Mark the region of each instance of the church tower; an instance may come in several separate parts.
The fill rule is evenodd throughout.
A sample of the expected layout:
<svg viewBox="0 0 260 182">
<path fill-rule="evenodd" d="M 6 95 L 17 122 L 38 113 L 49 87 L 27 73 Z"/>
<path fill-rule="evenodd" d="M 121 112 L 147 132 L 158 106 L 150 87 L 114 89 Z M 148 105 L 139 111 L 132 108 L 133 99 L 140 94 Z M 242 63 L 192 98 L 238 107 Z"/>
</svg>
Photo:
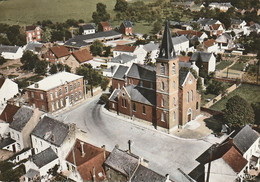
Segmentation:
<svg viewBox="0 0 260 182">
<path fill-rule="evenodd" d="M 159 55 L 156 61 L 156 119 L 156 124 L 158 127 L 167 128 L 169 132 L 173 127 L 178 126 L 179 114 L 179 60 L 176 54 L 173 46 L 171 33 L 169 27 L 168 21 L 166 21 L 165 26 L 162 42 Z"/>
</svg>

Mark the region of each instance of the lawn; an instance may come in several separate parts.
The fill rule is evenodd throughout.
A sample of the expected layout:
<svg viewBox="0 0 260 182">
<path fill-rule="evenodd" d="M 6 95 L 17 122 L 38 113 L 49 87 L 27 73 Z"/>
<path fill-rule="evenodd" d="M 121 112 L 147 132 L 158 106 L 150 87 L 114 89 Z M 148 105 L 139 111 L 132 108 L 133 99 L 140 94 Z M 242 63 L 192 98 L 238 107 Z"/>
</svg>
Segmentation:
<svg viewBox="0 0 260 182">
<path fill-rule="evenodd" d="M 211 107 L 211 109 L 220 111 L 224 109 L 225 109 L 225 105 L 228 99 L 235 95 L 238 95 L 243 98 L 249 103 L 260 102 L 260 86 L 251 85 L 247 84 L 244 84 L 242 85 L 234 91 L 232 92 L 227 96 L 223 98 Z"/>
<path fill-rule="evenodd" d="M 102 3 L 106 5 L 108 13 L 110 13 L 112 20 L 116 12 L 113 11 L 116 1 L 117 0 L 50 0 L 52 1 L 44 0 L 6 0 L 4 1 L 0 1 L 0 23 L 16 24 L 25 25 L 48 19 L 54 22 L 63 22 L 69 19 L 82 19 L 89 23 L 92 19 L 92 14 L 96 9 L 96 3 Z M 155 2 L 155 0 L 142 0 L 146 3 Z M 130 2 L 134 2 L 138 0 L 133 0 Z"/>
<path fill-rule="evenodd" d="M 222 70 L 226 68 L 227 67 L 233 63 L 230 61 L 221 61 L 216 67 L 217 70 Z"/>
<path fill-rule="evenodd" d="M 201 104 L 202 106 L 208 102 L 205 100 L 210 99 L 210 100 L 216 97 L 218 95 L 212 94 L 204 94 L 202 95 Z"/>
<path fill-rule="evenodd" d="M 237 62 L 231 67 L 230 68 L 230 69 L 235 70 L 242 71 L 244 69 L 245 65 L 245 63 L 241 62 Z"/>
</svg>

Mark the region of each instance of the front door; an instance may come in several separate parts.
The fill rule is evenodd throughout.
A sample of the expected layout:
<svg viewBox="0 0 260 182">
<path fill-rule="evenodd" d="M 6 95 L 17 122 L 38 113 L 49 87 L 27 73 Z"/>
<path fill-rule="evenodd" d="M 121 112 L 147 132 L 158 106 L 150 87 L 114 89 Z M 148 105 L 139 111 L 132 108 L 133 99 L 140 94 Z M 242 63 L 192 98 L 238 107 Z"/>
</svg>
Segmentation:
<svg viewBox="0 0 260 182">
<path fill-rule="evenodd" d="M 191 114 L 188 114 L 188 122 L 192 120 Z"/>
<path fill-rule="evenodd" d="M 69 97 L 67 95 L 65 99 L 66 101 L 65 105 L 66 103 L 66 107 L 69 106 Z"/>
<path fill-rule="evenodd" d="M 14 154 L 16 152 L 16 148 L 14 143 L 12 146 Z"/>
</svg>

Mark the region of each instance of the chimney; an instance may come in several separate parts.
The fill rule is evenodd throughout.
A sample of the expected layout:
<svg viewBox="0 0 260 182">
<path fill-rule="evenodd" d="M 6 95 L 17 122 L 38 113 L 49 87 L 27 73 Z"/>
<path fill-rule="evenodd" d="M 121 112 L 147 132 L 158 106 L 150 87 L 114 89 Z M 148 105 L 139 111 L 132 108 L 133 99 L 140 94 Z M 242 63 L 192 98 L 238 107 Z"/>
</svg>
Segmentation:
<svg viewBox="0 0 260 182">
<path fill-rule="evenodd" d="M 169 176 L 169 174 L 167 174 L 165 175 L 166 179 L 165 182 L 169 182 L 170 181 Z"/>
<path fill-rule="evenodd" d="M 128 140 L 128 145 L 129 149 L 128 150 L 130 154 L 131 152 L 131 147 L 132 141 L 130 140 Z"/>
<path fill-rule="evenodd" d="M 86 156 L 85 155 L 84 148 L 84 142 L 80 141 L 82 142 L 80 142 L 81 146 L 82 157 Z"/>
<path fill-rule="evenodd" d="M 93 182 L 97 181 L 96 180 L 95 171 L 95 167 L 93 167 Z"/>
<path fill-rule="evenodd" d="M 106 146 L 104 144 L 101 148 L 103 149 L 104 159 L 105 161 L 106 159 Z"/>
</svg>

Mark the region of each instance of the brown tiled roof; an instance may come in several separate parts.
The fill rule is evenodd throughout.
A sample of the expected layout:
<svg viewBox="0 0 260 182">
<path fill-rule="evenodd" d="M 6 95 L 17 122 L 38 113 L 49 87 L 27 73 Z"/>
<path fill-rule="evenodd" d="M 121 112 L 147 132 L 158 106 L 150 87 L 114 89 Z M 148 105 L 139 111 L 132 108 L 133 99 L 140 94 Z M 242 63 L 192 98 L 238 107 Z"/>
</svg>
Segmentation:
<svg viewBox="0 0 260 182">
<path fill-rule="evenodd" d="M 5 81 L 5 78 L 0 78 L 0 88 L 1 88 Z"/>
<path fill-rule="evenodd" d="M 96 180 L 100 181 L 105 179 L 105 174 L 104 170 L 102 166 L 105 161 L 104 153 L 103 149 L 94 146 L 90 144 L 84 142 L 84 150 L 85 154 L 82 158 L 82 151 L 81 140 L 77 139 L 73 149 L 71 150 L 74 150 L 75 160 L 78 172 L 79 172 L 81 176 L 84 181 L 92 181 L 93 175 L 93 168 L 95 168 Z M 74 164 L 73 155 L 73 151 L 71 151 L 67 157 L 66 160 L 71 163 Z M 108 157 L 110 153 L 106 151 L 106 157 Z"/>
<path fill-rule="evenodd" d="M 196 36 L 199 37 L 203 34 L 203 32 L 190 30 L 184 30 L 182 31 L 177 31 L 176 33 L 179 35 L 191 35 L 189 34 L 194 35 Z"/>
<path fill-rule="evenodd" d="M 134 52 L 136 48 L 136 46 L 121 45 L 117 45 L 114 49 L 114 51 L 130 52 Z"/>
<path fill-rule="evenodd" d="M 225 30 L 225 26 L 222 24 L 214 24 L 210 26 L 210 29 L 213 30 L 218 30 L 221 25 L 222 25 L 222 26 Z"/>
<path fill-rule="evenodd" d="M 111 25 L 107 22 L 101 22 L 99 23 L 103 26 L 102 27 L 110 26 Z"/>
<path fill-rule="evenodd" d="M 73 52 L 73 56 L 76 58 L 78 62 L 82 63 L 93 59 L 93 57 L 90 52 L 86 49 L 82 49 L 84 50 L 78 50 L 80 51 Z"/>
<path fill-rule="evenodd" d="M 238 173 L 244 168 L 248 161 L 232 146 L 222 157 L 225 161 L 234 171 Z"/>
<path fill-rule="evenodd" d="M 2 120 L 6 122 L 11 123 L 13 121 L 13 117 L 20 108 L 21 107 L 14 106 L 16 105 L 7 104 L 5 108 L 1 114 L 0 116 L 0 120 Z"/>
<path fill-rule="evenodd" d="M 190 57 L 188 56 L 177 56 L 179 57 L 179 61 L 184 62 L 189 62 L 190 61 Z"/>
<path fill-rule="evenodd" d="M 66 47 L 64 46 L 58 46 L 54 47 L 51 47 L 50 49 L 57 58 L 60 58 L 65 56 L 70 55 L 70 53 Z"/>
<path fill-rule="evenodd" d="M 215 41 L 214 39 L 210 39 L 206 41 L 204 41 L 204 45 L 205 47 L 209 47 L 213 45 L 214 45 Z"/>
</svg>

